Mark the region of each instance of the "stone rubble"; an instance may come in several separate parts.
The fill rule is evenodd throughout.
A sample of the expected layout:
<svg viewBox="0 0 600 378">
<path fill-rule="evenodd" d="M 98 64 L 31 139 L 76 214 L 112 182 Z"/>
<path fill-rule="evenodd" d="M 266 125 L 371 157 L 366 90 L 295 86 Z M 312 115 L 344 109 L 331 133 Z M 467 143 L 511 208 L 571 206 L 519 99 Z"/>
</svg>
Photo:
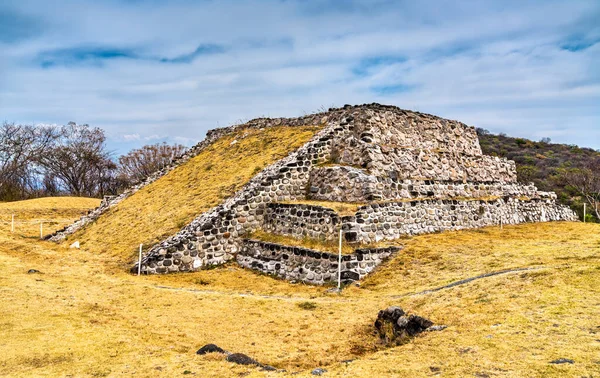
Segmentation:
<svg viewBox="0 0 600 378">
<path fill-rule="evenodd" d="M 374 325 L 382 341 L 387 345 L 396 345 L 400 344 L 432 327 L 434 323 L 432 321 L 416 315 L 407 315 L 402 308 L 396 306 L 392 306 L 380 311 Z"/>
</svg>

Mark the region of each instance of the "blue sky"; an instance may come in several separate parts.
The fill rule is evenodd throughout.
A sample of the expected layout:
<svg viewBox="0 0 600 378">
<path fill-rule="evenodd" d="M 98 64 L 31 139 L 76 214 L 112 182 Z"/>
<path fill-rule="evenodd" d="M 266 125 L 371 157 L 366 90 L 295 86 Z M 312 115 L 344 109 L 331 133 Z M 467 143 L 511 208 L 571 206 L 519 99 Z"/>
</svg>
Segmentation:
<svg viewBox="0 0 600 378">
<path fill-rule="evenodd" d="M 561 142 L 600 149 L 600 1 L 510 1 L 432 1 L 250 0 L 229 1 L 155 0 L 63 1 L 3 0 L 0 4 L 0 117 L 9 122 L 25 123 L 64 124 L 71 120 L 105 128 L 110 148 L 118 154 L 148 143 L 167 141 L 192 145 L 204 137 L 206 130 L 261 116 L 297 116 L 333 106 L 377 102 L 439 115 L 496 132 L 538 140 L 545 136 Z"/>
</svg>

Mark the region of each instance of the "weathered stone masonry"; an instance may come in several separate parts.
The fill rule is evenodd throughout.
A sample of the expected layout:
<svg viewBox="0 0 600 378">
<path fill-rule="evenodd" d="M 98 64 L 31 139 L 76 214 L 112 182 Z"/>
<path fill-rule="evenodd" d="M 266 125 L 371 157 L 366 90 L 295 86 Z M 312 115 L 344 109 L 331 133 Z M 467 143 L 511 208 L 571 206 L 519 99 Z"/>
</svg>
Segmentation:
<svg viewBox="0 0 600 378">
<path fill-rule="evenodd" d="M 496 225 L 501 221 L 506 224 L 558 220 L 576 220 L 573 211 L 556 204 L 554 193 L 539 192 L 535 186 L 516 183 L 515 162 L 483 155 L 474 129 L 459 122 L 388 106 L 372 104 L 332 109 L 328 112 L 290 119 L 257 119 L 245 124 L 209 132 L 206 139 L 168 167 L 118 197 L 107 202 L 84 218 L 54 235 L 52 240 L 60 240 L 95 219 L 108 209 L 191 158 L 220 137 L 244 127 L 261 128 L 282 125 L 293 126 L 322 125 L 323 129 L 301 148 L 265 169 L 253 178 L 237 193 L 209 211 L 200 215 L 176 234 L 153 247 L 142 260 L 142 272 L 149 274 L 190 271 L 236 259 L 241 265 L 289 279 L 313 283 L 323 283 L 330 279 L 333 269 L 332 256 L 314 251 L 305 254 L 295 246 L 281 246 L 245 239 L 245 235 L 260 228 L 268 232 L 300 238 L 334 240 L 341 226 L 347 242 L 365 243 L 396 239 L 404 235 Z M 347 258 L 354 264 L 345 267 L 347 279 L 363 276 L 397 249 L 382 252 L 356 253 Z M 299 201 L 307 199 L 364 203 L 353 216 L 341 217 L 331 209 L 305 204 L 282 204 L 288 201 Z"/>
<path fill-rule="evenodd" d="M 340 226 L 340 218 L 336 212 L 330 209 L 319 206 L 270 203 L 266 206 L 263 229 L 268 232 L 276 234 L 289 235 L 296 238 L 308 238 L 324 240 L 335 240 Z"/>
<path fill-rule="evenodd" d="M 363 169 L 345 166 L 327 166 L 313 169 L 310 175 L 310 190 L 307 197 L 314 200 L 356 203 L 374 201 L 391 201 L 399 199 L 435 198 L 439 199 L 450 198 L 476 198 L 509 196 L 535 198 L 555 198 L 555 193 L 539 192 L 533 184 L 527 185 L 512 183 L 446 181 L 442 180 L 396 180 L 386 177 L 379 177 L 369 174 Z"/>
<path fill-rule="evenodd" d="M 323 284 L 330 281 L 337 281 L 339 265 L 338 255 L 309 249 L 264 242 L 255 240 L 244 240 L 241 252 L 237 254 L 237 262 L 244 267 L 261 271 L 268 274 L 272 274 L 284 279 L 313 284 Z M 352 255 L 342 255 L 341 278 L 343 282 L 356 281 L 361 279 L 371 272 L 387 258 L 401 249 L 398 247 L 385 247 L 387 248 L 357 249 Z"/>
<path fill-rule="evenodd" d="M 565 220 L 573 221 L 577 219 L 572 210 L 565 206 L 557 206 L 553 200 L 545 199 L 524 200 L 509 197 L 490 201 L 478 200 L 433 200 L 372 204 L 359 208 L 355 216 L 347 219 L 343 226 L 346 231 L 345 236 L 348 241 L 368 243 L 384 240 L 394 240 L 402 236 L 453 230 L 457 230 L 505 224 L 517 224 L 531 222 L 541 222 Z"/>
</svg>

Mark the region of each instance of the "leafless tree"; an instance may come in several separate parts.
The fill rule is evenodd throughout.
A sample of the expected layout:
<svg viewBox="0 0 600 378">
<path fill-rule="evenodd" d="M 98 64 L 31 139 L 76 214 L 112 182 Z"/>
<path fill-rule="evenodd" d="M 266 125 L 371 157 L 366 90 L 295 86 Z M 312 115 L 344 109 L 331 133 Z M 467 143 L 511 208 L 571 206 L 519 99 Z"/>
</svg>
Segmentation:
<svg viewBox="0 0 600 378">
<path fill-rule="evenodd" d="M 78 195 L 96 196 L 105 194 L 105 182 L 110 176 L 110 172 L 115 170 L 116 166 L 110 158 L 110 154 L 106 149 L 105 142 L 106 138 L 102 129 L 92 128 L 86 124 L 80 125 L 70 122 L 69 124 L 61 128 L 61 134 L 59 139 L 45 155 L 40 158 L 40 163 L 44 168 L 47 174 L 52 177 L 71 194 Z"/>
<path fill-rule="evenodd" d="M 560 172 L 560 176 L 566 184 L 570 186 L 578 192 L 591 206 L 595 214 L 597 219 L 600 219 L 600 158 L 597 158 L 586 163 L 583 167 L 579 168 L 564 169 Z"/>
<path fill-rule="evenodd" d="M 185 152 L 187 148 L 181 144 L 169 145 L 164 143 L 162 144 L 146 145 L 139 149 L 135 149 L 124 155 L 119 158 L 119 171 L 120 175 L 130 182 L 133 183 L 141 181 L 153 173 L 165 167 L 174 159 L 180 156 Z"/>
<path fill-rule="evenodd" d="M 19 199 L 24 197 L 35 188 L 36 170 L 40 157 L 46 155 L 59 136 L 59 130 L 55 127 L 37 127 L 29 125 L 20 125 L 4 122 L 0 128 L 0 199 L 5 200 Z"/>
</svg>

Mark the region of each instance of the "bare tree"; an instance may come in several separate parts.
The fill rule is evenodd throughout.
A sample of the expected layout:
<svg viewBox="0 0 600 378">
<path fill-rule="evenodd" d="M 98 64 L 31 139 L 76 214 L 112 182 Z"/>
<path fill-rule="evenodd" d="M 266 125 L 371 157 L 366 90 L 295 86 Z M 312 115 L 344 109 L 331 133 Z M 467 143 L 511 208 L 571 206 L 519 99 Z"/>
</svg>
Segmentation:
<svg viewBox="0 0 600 378">
<path fill-rule="evenodd" d="M 560 176 L 565 183 L 577 191 L 591 206 L 597 218 L 600 219 L 600 158 L 597 158 L 586 163 L 583 167 L 579 168 L 564 169 L 560 172 Z"/>
<path fill-rule="evenodd" d="M 102 129 L 92 128 L 88 124 L 79 125 L 71 122 L 66 126 L 62 127 L 60 137 L 57 142 L 46 155 L 41 157 L 40 162 L 48 174 L 60 183 L 66 190 L 75 195 L 82 195 L 95 196 L 104 194 L 105 182 L 110 175 L 110 171 L 117 168 L 110 158 L 110 153 L 106 150 L 105 143 L 106 138 Z"/>
<path fill-rule="evenodd" d="M 153 173 L 167 166 L 171 161 L 184 153 L 187 148 L 179 144 L 171 145 L 163 144 L 146 145 L 139 149 L 135 149 L 124 155 L 119 158 L 119 169 L 120 175 L 132 183 L 141 181 Z"/>
<path fill-rule="evenodd" d="M 0 198 L 4 200 L 20 199 L 26 197 L 31 191 L 35 189 L 36 183 L 37 164 L 40 157 L 48 153 L 59 136 L 59 130 L 55 127 L 37 127 L 29 125 L 19 125 L 4 122 L 0 128 Z"/>
</svg>

